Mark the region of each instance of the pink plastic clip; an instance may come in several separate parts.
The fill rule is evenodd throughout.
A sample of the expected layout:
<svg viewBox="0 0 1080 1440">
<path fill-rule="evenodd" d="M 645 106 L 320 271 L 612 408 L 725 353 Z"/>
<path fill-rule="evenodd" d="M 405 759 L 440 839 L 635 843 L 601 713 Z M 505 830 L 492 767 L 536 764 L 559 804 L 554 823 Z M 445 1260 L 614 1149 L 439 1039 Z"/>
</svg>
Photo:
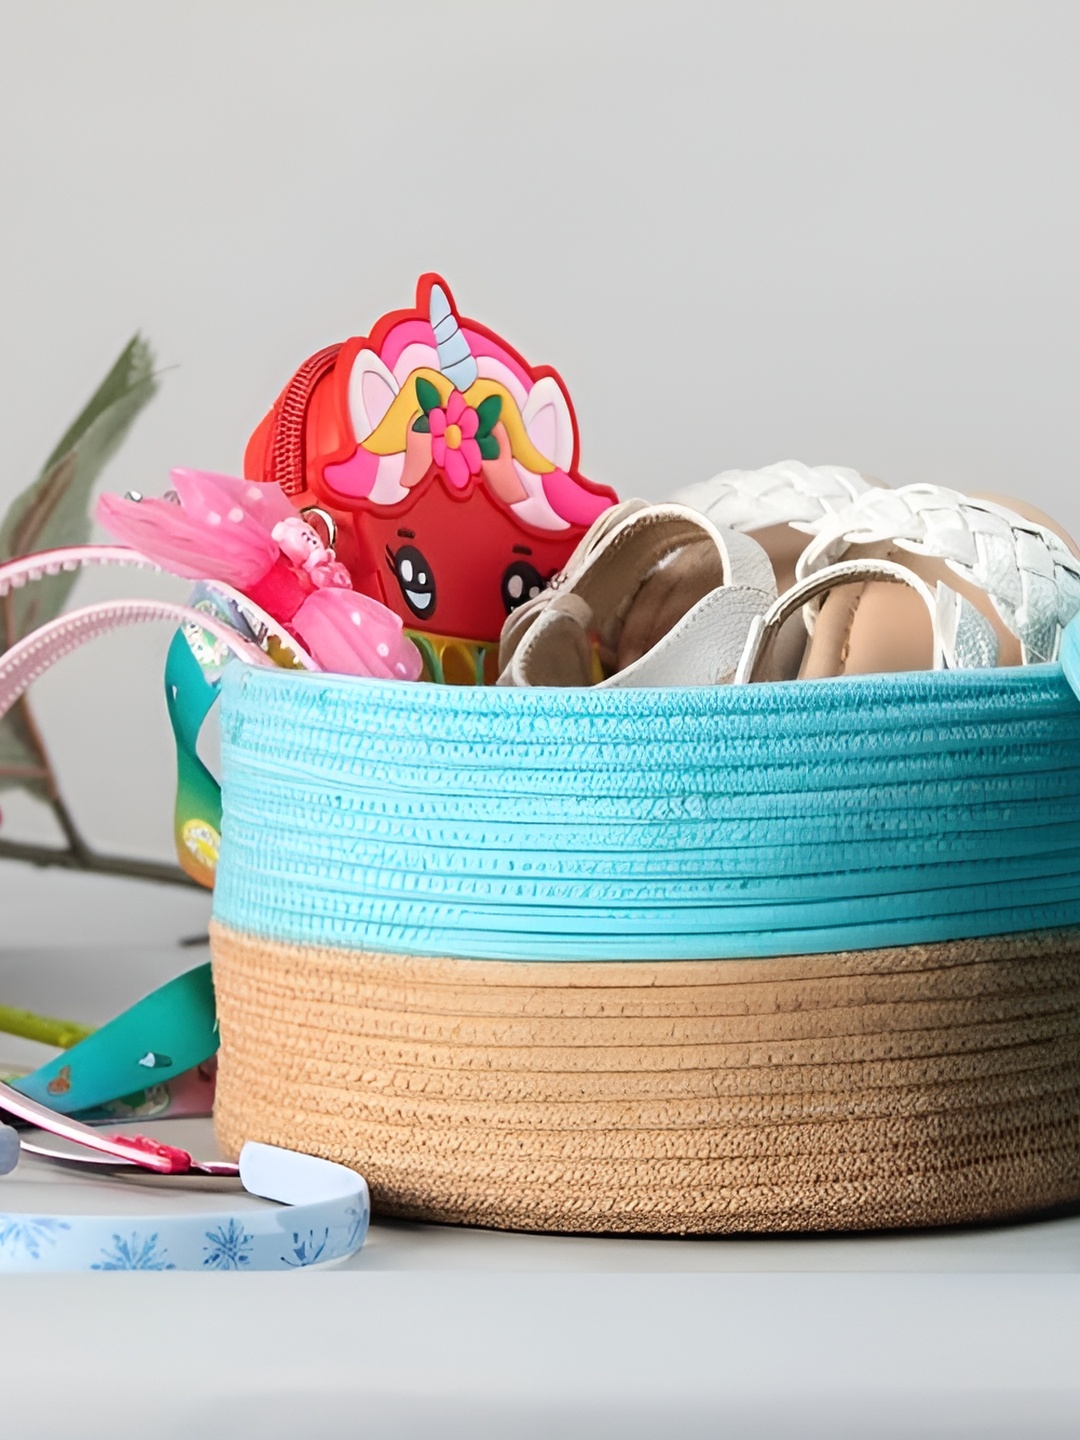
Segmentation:
<svg viewBox="0 0 1080 1440">
<path fill-rule="evenodd" d="M 163 1173 L 175 1174 L 189 1171 L 192 1166 L 192 1158 L 189 1153 L 177 1147 L 169 1145 L 141 1135 L 111 1135 L 109 1139 L 169 1162 L 167 1167 L 159 1167 Z"/>
</svg>

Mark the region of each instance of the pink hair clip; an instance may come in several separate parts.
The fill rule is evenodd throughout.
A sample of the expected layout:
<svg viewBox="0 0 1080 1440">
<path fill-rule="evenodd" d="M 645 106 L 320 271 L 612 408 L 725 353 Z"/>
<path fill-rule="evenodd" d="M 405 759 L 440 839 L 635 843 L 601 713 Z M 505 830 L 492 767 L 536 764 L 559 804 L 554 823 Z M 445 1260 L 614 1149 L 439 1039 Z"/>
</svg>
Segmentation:
<svg viewBox="0 0 1080 1440">
<path fill-rule="evenodd" d="M 97 506 L 97 518 L 112 535 L 169 571 L 183 577 L 226 584 L 240 592 L 297 638 L 322 670 L 384 679 L 417 680 L 423 665 L 418 651 L 404 634 L 402 620 L 383 604 L 353 590 L 349 571 L 336 559 L 335 552 L 297 511 L 278 487 L 182 468 L 171 472 L 177 500 L 102 495 Z"/>
</svg>

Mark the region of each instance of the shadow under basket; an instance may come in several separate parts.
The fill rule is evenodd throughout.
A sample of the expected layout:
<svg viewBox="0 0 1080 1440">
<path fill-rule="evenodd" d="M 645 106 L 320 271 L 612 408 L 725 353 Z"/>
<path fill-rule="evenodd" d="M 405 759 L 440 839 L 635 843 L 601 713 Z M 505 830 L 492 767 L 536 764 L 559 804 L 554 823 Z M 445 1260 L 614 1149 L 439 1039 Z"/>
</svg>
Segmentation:
<svg viewBox="0 0 1080 1440">
<path fill-rule="evenodd" d="M 1080 1199 L 1080 862 L 1070 848 L 1080 814 L 1080 708 L 1056 668 L 962 687 L 947 675 L 702 692 L 625 692 L 615 713 L 599 693 L 492 692 L 377 685 L 238 669 L 227 683 L 223 717 L 224 835 L 211 943 L 222 1040 L 215 1123 L 226 1154 L 252 1139 L 317 1153 L 363 1172 L 377 1213 L 524 1230 L 660 1234 L 839 1231 L 997 1220 Z"/>
</svg>

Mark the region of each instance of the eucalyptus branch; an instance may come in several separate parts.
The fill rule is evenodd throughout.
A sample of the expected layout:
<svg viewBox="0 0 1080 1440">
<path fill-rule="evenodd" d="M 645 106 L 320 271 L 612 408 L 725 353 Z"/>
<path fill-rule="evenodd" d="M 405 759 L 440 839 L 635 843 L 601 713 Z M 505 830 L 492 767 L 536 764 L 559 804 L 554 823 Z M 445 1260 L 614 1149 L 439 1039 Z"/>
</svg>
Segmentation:
<svg viewBox="0 0 1080 1440">
<path fill-rule="evenodd" d="M 79 415 L 67 429 L 31 486 L 16 496 L 5 514 L 0 514 L 0 562 L 40 550 L 87 543 L 90 533 L 89 503 L 96 480 L 126 436 L 136 418 L 157 389 L 152 350 L 138 334 L 127 345 Z M 83 835 L 62 794 L 58 778 L 38 723 L 24 694 L 8 714 L 0 718 L 0 781 L 26 791 L 49 807 L 63 835 L 66 845 L 54 847 L 0 838 L 0 858 L 38 865 L 187 886 L 196 884 L 176 865 L 97 853 Z M 61 612 L 76 579 L 75 572 L 52 575 L 30 587 L 13 589 L 0 598 L 0 654 Z"/>
<path fill-rule="evenodd" d="M 40 868 L 53 867 L 130 878 L 201 889 L 196 882 L 177 866 L 166 863 L 132 858 L 102 855 L 85 847 L 80 851 L 5 839 L 0 839 L 0 861 L 7 859 L 26 862 Z"/>
<path fill-rule="evenodd" d="M 75 855 L 84 859 L 92 856 L 92 850 L 81 834 L 70 811 L 59 792 L 54 790 L 50 797 L 49 804 L 66 838 L 69 850 Z"/>
<path fill-rule="evenodd" d="M 40 778 L 47 791 L 45 802 L 54 814 L 67 842 L 66 849 L 0 838 L 0 859 L 21 860 L 39 867 L 56 867 L 198 888 L 196 882 L 177 866 L 165 863 L 97 854 L 84 838 L 61 794 L 55 772 L 38 725 L 28 702 L 28 696 L 23 695 L 18 702 L 26 736 L 34 751 L 41 770 Z"/>
</svg>

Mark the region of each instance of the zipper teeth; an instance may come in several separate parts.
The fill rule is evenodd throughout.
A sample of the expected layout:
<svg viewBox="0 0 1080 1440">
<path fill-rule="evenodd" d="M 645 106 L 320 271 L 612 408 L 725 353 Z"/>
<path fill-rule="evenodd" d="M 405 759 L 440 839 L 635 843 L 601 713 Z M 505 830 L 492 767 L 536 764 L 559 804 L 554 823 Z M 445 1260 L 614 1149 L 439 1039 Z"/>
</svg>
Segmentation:
<svg viewBox="0 0 1080 1440">
<path fill-rule="evenodd" d="M 288 384 L 282 398 L 273 433 L 268 478 L 278 484 L 286 495 L 292 496 L 304 491 L 306 487 L 305 464 L 305 423 L 310 396 L 316 385 L 332 367 L 342 346 L 338 343 L 324 348 L 303 363 Z"/>
</svg>

